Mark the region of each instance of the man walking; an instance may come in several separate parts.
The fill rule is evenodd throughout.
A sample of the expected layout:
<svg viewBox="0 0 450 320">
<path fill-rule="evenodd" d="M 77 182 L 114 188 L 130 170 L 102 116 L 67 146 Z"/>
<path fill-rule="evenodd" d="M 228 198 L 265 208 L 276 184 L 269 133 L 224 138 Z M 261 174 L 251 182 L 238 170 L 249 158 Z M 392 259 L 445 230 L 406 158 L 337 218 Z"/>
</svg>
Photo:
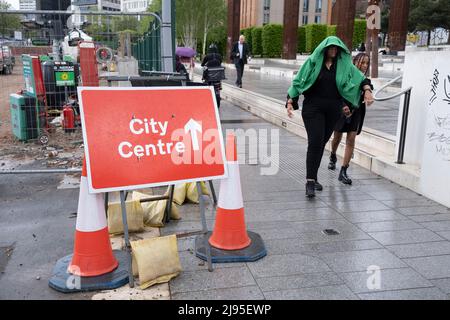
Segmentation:
<svg viewBox="0 0 450 320">
<path fill-rule="evenodd" d="M 235 43 L 232 49 L 231 53 L 231 57 L 230 57 L 234 64 L 235 64 L 237 73 L 237 79 L 235 84 L 239 87 L 242 88 L 242 79 L 244 71 L 244 67 L 248 62 L 248 58 L 250 54 L 248 46 L 246 42 L 245 41 L 245 37 L 246 36 L 242 35 L 239 38 L 239 42 Z"/>
</svg>

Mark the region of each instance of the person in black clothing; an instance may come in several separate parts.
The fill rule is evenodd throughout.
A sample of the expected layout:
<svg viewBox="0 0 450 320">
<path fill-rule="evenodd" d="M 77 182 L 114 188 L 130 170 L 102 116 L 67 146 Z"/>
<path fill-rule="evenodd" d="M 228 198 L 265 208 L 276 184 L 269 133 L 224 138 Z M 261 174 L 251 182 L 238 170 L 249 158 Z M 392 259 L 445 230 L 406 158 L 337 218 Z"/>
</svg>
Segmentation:
<svg viewBox="0 0 450 320">
<path fill-rule="evenodd" d="M 235 65 L 237 73 L 237 79 L 235 84 L 242 89 L 242 79 L 244 71 L 245 64 L 247 64 L 250 55 L 250 51 L 248 46 L 245 40 L 245 35 L 240 35 L 239 42 L 235 43 L 232 49 L 230 58 Z"/>
<path fill-rule="evenodd" d="M 180 57 L 178 56 L 176 56 L 176 72 L 181 73 L 179 74 L 188 76 L 188 72 L 187 72 L 186 68 L 181 61 Z"/>
<path fill-rule="evenodd" d="M 315 190 L 322 191 L 323 187 L 318 181 L 318 171 L 326 144 L 329 140 L 342 113 L 350 113 L 340 92 L 347 92 L 349 86 L 357 86 L 361 91 L 369 88 L 367 80 L 362 74 L 355 75 L 358 70 L 349 70 L 354 67 L 351 62 L 350 53 L 341 40 L 336 37 L 330 37 L 323 41 L 325 47 L 319 49 L 321 45 L 315 50 L 323 50 L 323 55 L 315 51 L 311 56 L 311 63 L 306 62 L 294 80 L 289 92 L 297 92 L 305 96 L 302 111 L 302 116 L 308 138 L 308 146 L 306 163 L 307 169 L 306 197 L 311 198 L 315 197 Z M 298 97 L 288 95 L 286 106 L 289 117 L 293 117 L 294 105 L 298 104 Z M 302 86 L 305 86 L 305 82 L 312 81 L 313 77 L 311 77 L 319 71 L 318 75 L 311 86 L 302 92 Z M 372 92 L 364 91 L 366 100 L 369 105 L 373 102 Z M 342 67 L 338 68 L 338 63 L 342 63 Z M 341 70 L 342 74 L 337 74 L 337 70 Z M 316 66 L 320 66 L 318 71 Z"/>
<path fill-rule="evenodd" d="M 203 59 L 201 65 L 202 67 L 213 68 L 220 67 L 222 63 L 222 56 L 218 53 L 218 49 L 216 45 L 215 44 L 211 44 L 208 49 L 208 52 Z M 207 81 L 207 78 L 205 72 L 203 74 L 203 79 Z"/>
<path fill-rule="evenodd" d="M 345 184 L 351 185 L 352 181 L 347 172 L 351 158 L 354 152 L 356 136 L 361 133 L 364 121 L 366 110 L 366 105 L 364 102 L 364 96 L 361 95 L 359 108 L 353 108 L 347 107 L 351 104 L 346 103 L 346 111 L 350 112 L 348 116 L 342 115 L 336 125 L 332 142 L 332 151 L 330 157 L 330 161 L 328 169 L 335 170 L 337 159 L 336 153 L 342 138 L 344 132 L 347 133 L 345 151 L 344 157 L 338 180 Z M 370 63 L 370 56 L 364 53 L 359 53 L 353 60 L 354 65 L 366 76 L 368 72 Z M 374 90 L 369 78 L 367 79 L 370 89 L 368 90 Z"/>
<path fill-rule="evenodd" d="M 214 87 L 216 97 L 217 107 L 220 108 L 221 100 L 220 91 L 222 90 L 221 77 L 220 80 L 211 75 L 211 71 L 207 69 L 220 68 L 222 63 L 222 56 L 218 53 L 218 49 L 215 44 L 211 44 L 208 49 L 208 53 L 203 59 L 201 66 L 205 68 L 203 72 L 203 81 L 209 83 L 207 84 Z"/>
</svg>

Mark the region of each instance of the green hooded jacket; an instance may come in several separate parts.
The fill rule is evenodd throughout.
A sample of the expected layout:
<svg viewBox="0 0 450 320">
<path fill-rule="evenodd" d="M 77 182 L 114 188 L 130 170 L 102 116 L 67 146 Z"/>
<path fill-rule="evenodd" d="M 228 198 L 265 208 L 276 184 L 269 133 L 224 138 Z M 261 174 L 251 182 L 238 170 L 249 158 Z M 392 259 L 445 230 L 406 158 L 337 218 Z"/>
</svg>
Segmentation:
<svg viewBox="0 0 450 320">
<path fill-rule="evenodd" d="M 338 91 L 343 98 L 352 104 L 354 108 L 358 108 L 361 94 L 361 84 L 365 77 L 353 64 L 351 55 L 345 44 L 336 36 L 329 36 L 321 42 L 308 59 L 307 59 L 294 79 L 288 93 L 291 98 L 295 98 L 307 91 L 316 81 L 320 73 L 325 57 L 325 49 L 330 46 L 333 45 L 340 47 L 341 51 L 337 61 L 336 78 L 336 83 Z"/>
</svg>

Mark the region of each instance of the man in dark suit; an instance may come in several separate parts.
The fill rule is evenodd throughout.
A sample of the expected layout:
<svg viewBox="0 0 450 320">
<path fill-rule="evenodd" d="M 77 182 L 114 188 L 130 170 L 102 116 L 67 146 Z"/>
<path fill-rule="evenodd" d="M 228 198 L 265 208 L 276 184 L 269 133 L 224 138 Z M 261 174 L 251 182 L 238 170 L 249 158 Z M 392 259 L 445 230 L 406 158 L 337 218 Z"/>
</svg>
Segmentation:
<svg viewBox="0 0 450 320">
<path fill-rule="evenodd" d="M 250 53 L 248 45 L 245 41 L 245 36 L 241 35 L 239 39 L 239 42 L 235 43 L 232 49 L 231 53 L 231 57 L 230 57 L 234 64 L 235 64 L 237 72 L 237 76 L 236 85 L 241 88 L 242 88 L 242 79 L 244 71 L 244 66 L 248 63 L 248 59 L 250 55 Z"/>
</svg>

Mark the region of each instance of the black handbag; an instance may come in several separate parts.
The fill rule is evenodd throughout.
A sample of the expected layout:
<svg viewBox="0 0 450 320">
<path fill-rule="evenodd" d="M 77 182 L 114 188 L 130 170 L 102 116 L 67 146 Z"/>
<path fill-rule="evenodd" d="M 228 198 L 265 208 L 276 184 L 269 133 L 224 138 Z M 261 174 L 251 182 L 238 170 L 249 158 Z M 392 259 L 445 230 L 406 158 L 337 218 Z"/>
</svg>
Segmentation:
<svg viewBox="0 0 450 320">
<path fill-rule="evenodd" d="M 226 79 L 225 74 L 225 68 L 223 67 L 215 67 L 213 68 L 207 68 L 205 74 L 206 72 L 206 80 L 212 82 L 218 82 Z"/>
</svg>

